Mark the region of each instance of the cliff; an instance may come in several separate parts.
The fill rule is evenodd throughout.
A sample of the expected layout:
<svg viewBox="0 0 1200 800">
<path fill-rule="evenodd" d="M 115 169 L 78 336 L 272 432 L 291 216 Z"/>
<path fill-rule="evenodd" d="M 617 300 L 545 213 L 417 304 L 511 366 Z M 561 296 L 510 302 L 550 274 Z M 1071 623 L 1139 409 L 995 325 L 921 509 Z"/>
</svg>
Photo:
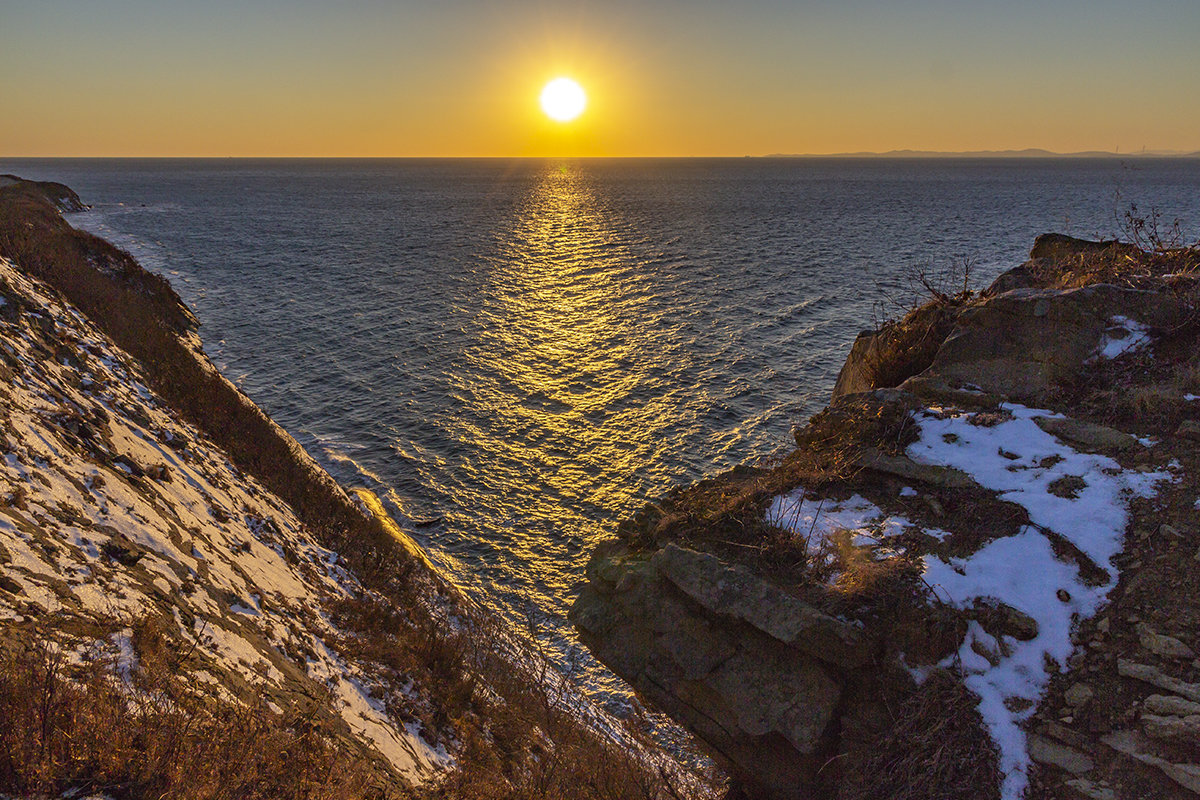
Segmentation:
<svg viewBox="0 0 1200 800">
<path fill-rule="evenodd" d="M 1193 248 L 1145 252 L 1129 245 L 1046 235 L 1036 241 L 1030 259 L 978 294 L 931 291 L 929 301 L 855 341 L 829 406 L 795 431 L 797 449 L 770 468 L 743 468 L 671 493 L 620 526 L 616 537 L 597 548 L 571 619 L 597 657 L 710 746 L 747 797 L 788 798 L 1183 798 L 1200 792 L 1200 660 L 1196 659 L 1200 544 L 1200 254 Z"/>
<path fill-rule="evenodd" d="M 118 798 L 325 797 L 551 798 L 680 796 L 679 778 L 642 738 L 607 719 L 561 684 L 531 644 L 490 618 L 439 575 L 372 496 L 352 497 L 212 366 L 201 348 L 197 321 L 166 282 L 105 241 L 69 227 L 58 211 L 84 207 L 69 188 L 3 177 L 0 186 L 0 664 L 0 793 L 24 796 L 101 791 Z"/>
</svg>

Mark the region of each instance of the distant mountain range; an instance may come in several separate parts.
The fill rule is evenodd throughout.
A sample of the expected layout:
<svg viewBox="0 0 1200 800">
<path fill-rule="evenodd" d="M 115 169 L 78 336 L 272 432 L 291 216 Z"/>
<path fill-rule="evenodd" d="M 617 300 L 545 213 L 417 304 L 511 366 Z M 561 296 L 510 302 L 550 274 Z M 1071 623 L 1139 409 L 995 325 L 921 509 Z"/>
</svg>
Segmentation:
<svg viewBox="0 0 1200 800">
<path fill-rule="evenodd" d="M 1037 148 L 1028 148 L 1019 150 L 936 151 L 913 150 L 909 149 L 880 152 L 869 152 L 865 151 L 827 154 L 800 154 L 778 153 L 762 156 L 769 158 L 826 158 L 851 157 L 906 158 L 986 157 L 991 158 L 1101 158 L 1181 157 L 1185 158 L 1200 157 L 1200 151 L 1145 150 L 1126 153 L 1103 151 L 1089 151 L 1066 153 L 1059 153 Z"/>
</svg>

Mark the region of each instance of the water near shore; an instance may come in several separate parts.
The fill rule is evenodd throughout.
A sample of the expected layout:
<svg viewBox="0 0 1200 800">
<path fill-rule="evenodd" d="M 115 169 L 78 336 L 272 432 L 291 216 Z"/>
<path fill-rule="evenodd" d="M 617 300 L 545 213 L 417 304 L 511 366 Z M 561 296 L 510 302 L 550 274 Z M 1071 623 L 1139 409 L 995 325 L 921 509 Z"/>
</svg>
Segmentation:
<svg viewBox="0 0 1200 800">
<path fill-rule="evenodd" d="M 853 335 L 910 297 L 912 271 L 972 259 L 977 285 L 1022 260 L 1036 234 L 1053 229 L 1081 236 L 1115 235 L 1130 203 L 1181 217 L 1193 239 L 1200 229 L 1200 160 L 754 160 L 639 161 L 7 161 L 0 171 L 66 182 L 95 208 L 70 220 L 131 250 L 149 268 L 165 273 L 203 322 L 202 335 L 214 360 L 346 485 L 364 485 L 380 493 L 441 564 L 489 605 L 519 623 L 533 625 L 561 662 L 587 672 L 593 688 L 619 703 L 625 690 L 579 651 L 564 619 L 591 547 L 623 516 L 670 487 L 788 447 L 790 426 L 823 406 Z"/>
</svg>

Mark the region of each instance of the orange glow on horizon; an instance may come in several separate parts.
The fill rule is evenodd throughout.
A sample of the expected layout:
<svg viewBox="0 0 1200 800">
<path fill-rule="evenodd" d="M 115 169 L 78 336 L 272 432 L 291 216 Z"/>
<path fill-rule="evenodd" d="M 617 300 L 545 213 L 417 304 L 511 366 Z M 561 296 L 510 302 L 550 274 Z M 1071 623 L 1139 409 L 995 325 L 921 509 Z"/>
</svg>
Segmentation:
<svg viewBox="0 0 1200 800">
<path fill-rule="evenodd" d="M 1200 58 L 1191 40 L 1200 20 L 1200 4 L 1145 0 L 1156 9 L 1108 0 L 1087 26 L 1049 25 L 1037 10 L 961 3 L 952 14 L 915 5 L 863 0 L 872 12 L 864 16 L 858 4 L 784 4 L 753 0 L 684 15 L 676 4 L 486 4 L 299 3 L 286 19 L 257 3 L 157 4 L 151 15 L 140 0 L 114 0 L 103 7 L 45 0 L 7 9 L 0 31 L 0 72 L 6 76 L 0 158 L 74 156 L 179 157 L 661 157 L 817 154 L 901 150 L 955 151 L 1039 148 L 1056 151 L 1200 150 L 1200 105 L 1179 101 L 1200 91 Z M 550 118 L 537 101 L 548 82 L 567 75 L 586 88 L 586 110 L 566 123 Z"/>
</svg>

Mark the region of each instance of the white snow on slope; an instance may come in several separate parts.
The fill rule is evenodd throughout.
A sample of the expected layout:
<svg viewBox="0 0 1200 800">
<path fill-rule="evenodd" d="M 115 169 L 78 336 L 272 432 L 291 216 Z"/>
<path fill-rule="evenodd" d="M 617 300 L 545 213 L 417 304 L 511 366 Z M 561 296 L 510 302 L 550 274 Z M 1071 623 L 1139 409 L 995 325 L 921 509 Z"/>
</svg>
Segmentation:
<svg viewBox="0 0 1200 800">
<path fill-rule="evenodd" d="M 1038 622 L 1039 632 L 1035 639 L 1023 642 L 1005 635 L 1000 642 L 973 622 L 957 654 L 966 673 L 965 683 L 980 699 L 979 710 L 1000 751 L 1004 799 L 1014 800 L 1024 794 L 1030 762 L 1022 722 L 1032 715 L 1050 680 L 1045 665 L 1048 658 L 1064 669 L 1072 650 L 1070 635 L 1072 624 L 1095 613 L 1118 578 L 1112 559 L 1120 550 L 1128 520 L 1127 499 L 1136 496 L 1152 496 L 1156 484 L 1171 477 L 1168 473 L 1128 471 L 1106 456 L 1076 452 L 1039 428 L 1033 418 L 1055 415 L 1015 405 L 1005 405 L 1013 418 L 989 426 L 972 424 L 978 415 L 960 412 L 916 414 L 921 438 L 906 451 L 914 461 L 961 469 L 982 486 L 1000 492 L 999 497 L 1025 507 L 1033 524 L 1017 535 L 989 542 L 969 557 L 945 561 L 933 556 L 925 556 L 925 577 L 942 599 L 957 607 L 970 607 L 976 599 L 994 599 L 1028 614 Z M 1081 580 L 1079 566 L 1056 556 L 1044 528 L 1069 541 L 1110 575 L 1100 586 L 1089 586 Z"/>
<path fill-rule="evenodd" d="M 328 686 L 346 724 L 375 745 L 399 772 L 418 782 L 450 762 L 443 749 L 430 747 L 412 726 L 391 718 L 375 695 L 378 688 L 359 665 L 348 663 L 326 645 L 340 634 L 320 611 L 327 602 L 357 590 L 356 580 L 338 565 L 338 556 L 316 544 L 288 506 L 231 465 L 224 455 L 144 387 L 137 365 L 77 312 L 0 258 L 0 368 L 13 375 L 0 383 L 0 573 L 17 589 L 0 588 L 0 622 L 51 614 L 131 621 L 157 609 L 175 615 L 183 641 L 194 643 L 205 667 L 196 671 L 197 686 L 213 683 L 213 694 L 226 697 L 249 691 L 284 702 L 284 680 Z"/>
</svg>

